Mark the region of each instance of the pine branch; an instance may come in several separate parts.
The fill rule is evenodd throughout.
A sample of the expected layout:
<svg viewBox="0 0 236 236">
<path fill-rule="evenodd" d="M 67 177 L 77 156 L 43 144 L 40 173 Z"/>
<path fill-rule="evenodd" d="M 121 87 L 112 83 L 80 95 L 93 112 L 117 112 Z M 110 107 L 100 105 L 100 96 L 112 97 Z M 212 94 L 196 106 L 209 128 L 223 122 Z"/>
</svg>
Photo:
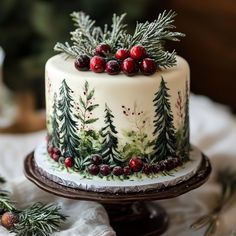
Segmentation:
<svg viewBox="0 0 236 236">
<path fill-rule="evenodd" d="M 109 31 L 106 33 L 110 35 L 109 39 L 104 42 L 106 42 L 108 43 L 114 52 L 119 48 L 116 48 L 120 45 L 120 41 L 121 41 L 123 36 L 126 35 L 126 30 L 124 29 L 128 26 L 125 24 L 123 24 L 123 21 L 126 15 L 126 13 L 125 13 L 120 16 L 118 16 L 115 14 L 113 14 L 112 23 L 112 27 L 111 25 L 112 30 L 110 33 Z"/>
<path fill-rule="evenodd" d="M 110 45 L 113 55 L 116 50 L 123 47 L 129 49 L 133 46 L 139 44 L 145 48 L 149 56 L 153 58 L 159 66 L 166 68 L 176 65 L 175 51 L 171 52 L 164 50 L 164 44 L 166 40 L 175 41 L 179 41 L 179 37 L 183 37 L 185 35 L 183 34 L 172 30 L 176 28 L 173 24 L 176 13 L 171 10 L 169 12 L 165 11 L 161 14 L 159 14 L 158 19 L 152 22 L 138 23 L 137 24 L 133 35 L 128 34 L 126 30 L 127 25 L 123 23 L 126 13 L 118 16 L 114 13 L 112 20 L 111 31 L 106 23 L 103 30 L 99 27 L 95 27 L 95 21 L 91 20 L 89 16 L 82 12 L 73 12 L 71 15 L 76 27 L 75 31 L 71 32 L 72 38 L 73 46 L 66 42 L 65 44 L 57 43 L 54 48 L 57 52 L 63 52 L 72 57 L 75 57 L 82 54 L 85 54 L 90 57 L 94 56 L 95 49 L 99 43 L 104 42 Z M 110 57 L 112 55 L 106 55 Z"/>
<path fill-rule="evenodd" d="M 19 236 L 48 236 L 52 234 L 54 232 L 58 232 L 61 222 L 66 220 L 66 216 L 60 213 L 61 208 L 53 205 L 46 205 L 41 203 L 37 203 L 19 213 L 19 223 L 15 224 L 14 228 L 10 231 L 17 234 L 15 235 Z"/>
<path fill-rule="evenodd" d="M 0 212 L 4 212 L 8 211 L 13 212 L 11 211 L 16 211 L 15 205 L 14 202 L 11 201 L 9 196 L 9 192 L 4 190 L 0 190 Z"/>
<path fill-rule="evenodd" d="M 4 178 L 0 176 L 0 183 L 2 184 L 6 182 Z"/>
</svg>

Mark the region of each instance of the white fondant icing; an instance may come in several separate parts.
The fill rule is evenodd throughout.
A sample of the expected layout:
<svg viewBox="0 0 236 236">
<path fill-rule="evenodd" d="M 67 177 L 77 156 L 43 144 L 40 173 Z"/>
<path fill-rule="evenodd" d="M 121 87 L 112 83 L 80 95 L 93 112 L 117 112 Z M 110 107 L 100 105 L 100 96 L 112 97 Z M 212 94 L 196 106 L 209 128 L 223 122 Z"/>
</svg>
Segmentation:
<svg viewBox="0 0 236 236">
<path fill-rule="evenodd" d="M 177 168 L 169 172 L 170 175 L 166 175 L 160 174 L 152 178 L 149 176 L 145 175 L 140 179 L 133 176 L 129 179 L 120 181 L 119 179 L 113 180 L 111 179 L 107 180 L 106 177 L 102 178 L 96 176 L 92 176 L 89 178 L 84 178 L 83 174 L 69 170 L 67 171 L 66 169 L 62 170 L 57 162 L 50 159 L 47 153 L 46 140 L 37 147 L 34 154 L 36 165 L 42 175 L 54 181 L 65 186 L 86 190 L 92 191 L 103 192 L 134 192 L 145 191 L 153 189 L 157 189 L 169 186 L 173 186 L 181 182 L 189 179 L 196 174 L 200 166 L 202 159 L 202 154 L 196 147 L 192 147 L 192 151 L 190 153 L 190 161 L 186 162 L 183 166 Z"/>
<path fill-rule="evenodd" d="M 76 104 L 79 104 L 79 98 L 83 92 L 85 81 L 88 81 L 90 88 L 95 90 L 94 97 L 95 103 L 100 105 L 94 110 L 91 118 L 100 118 L 88 128 L 98 131 L 104 126 L 104 116 L 105 104 L 107 103 L 114 116 L 114 124 L 118 133 L 117 135 L 120 143 L 125 144 L 127 140 L 123 133 L 124 130 L 134 130 L 134 126 L 127 117 L 123 114 L 122 105 L 124 105 L 132 110 L 136 103 L 137 109 L 144 111 L 144 118 L 147 122 L 145 132 L 151 141 L 153 138 L 155 107 L 153 101 L 156 92 L 158 91 L 162 76 L 166 83 L 169 89 L 171 108 L 173 115 L 175 128 L 178 129 L 180 125 L 178 118 L 176 104 L 178 96 L 178 91 L 185 95 L 186 85 L 186 80 L 189 81 L 190 74 L 187 62 L 182 58 L 177 55 L 177 65 L 171 68 L 161 70 L 150 76 L 146 76 L 139 74 L 132 77 L 128 77 L 122 73 L 114 76 L 109 75 L 106 73 L 95 73 L 90 71 L 82 72 L 75 69 L 73 59 L 67 59 L 61 54 L 50 58 L 46 65 L 46 103 L 47 119 L 50 120 L 50 118 L 53 113 L 53 97 L 55 92 L 59 96 L 59 89 L 64 78 L 68 86 L 74 91 L 73 98 Z M 52 128 L 49 122 L 48 127 L 49 134 L 52 132 Z M 75 115 L 78 111 L 74 110 Z M 77 124 L 80 124 L 79 119 Z"/>
</svg>

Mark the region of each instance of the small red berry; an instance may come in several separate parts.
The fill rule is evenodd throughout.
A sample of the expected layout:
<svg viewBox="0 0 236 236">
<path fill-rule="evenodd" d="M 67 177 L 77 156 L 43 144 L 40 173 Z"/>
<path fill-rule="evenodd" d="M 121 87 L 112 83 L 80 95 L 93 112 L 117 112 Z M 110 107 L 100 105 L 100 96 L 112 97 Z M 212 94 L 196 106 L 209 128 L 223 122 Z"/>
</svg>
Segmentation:
<svg viewBox="0 0 236 236">
<path fill-rule="evenodd" d="M 123 61 L 124 60 L 130 56 L 130 53 L 128 49 L 121 48 L 119 49 L 118 49 L 115 55 L 116 58 Z"/>
<path fill-rule="evenodd" d="M 54 147 L 53 149 L 53 153 L 59 155 L 60 155 L 60 150 L 58 148 Z"/>
<path fill-rule="evenodd" d="M 132 58 L 137 61 L 139 61 L 143 59 L 146 55 L 146 51 L 144 47 L 141 45 L 137 45 L 133 46 L 130 50 L 130 54 L 131 58 Z"/>
<path fill-rule="evenodd" d="M 142 169 L 143 165 L 143 163 L 140 157 L 138 156 L 134 156 L 130 159 L 129 163 L 129 167 L 130 167 L 132 171 L 137 172 L 138 172 Z"/>
<path fill-rule="evenodd" d="M 151 174 L 153 170 L 151 165 L 147 164 L 146 164 L 143 166 L 143 170 L 142 171 L 147 175 Z"/>
<path fill-rule="evenodd" d="M 120 64 L 115 60 L 111 60 L 107 62 L 106 65 L 106 72 L 111 75 L 113 75 L 118 74 L 121 70 Z"/>
<path fill-rule="evenodd" d="M 104 164 L 100 166 L 100 173 L 104 176 L 106 176 L 110 174 L 111 173 L 111 169 L 110 166 L 109 166 L 105 164 Z"/>
<path fill-rule="evenodd" d="M 66 157 L 64 161 L 64 164 L 66 168 L 69 168 L 73 166 L 73 161 L 72 157 Z"/>
<path fill-rule="evenodd" d="M 137 73 L 139 68 L 138 67 L 137 63 L 131 58 L 130 57 L 126 59 L 122 62 L 122 69 L 123 73 L 124 73 L 129 76 L 132 76 Z"/>
<path fill-rule="evenodd" d="M 48 146 L 48 149 L 47 150 L 50 155 L 53 154 L 53 148 L 54 150 L 53 146 Z"/>
<path fill-rule="evenodd" d="M 89 67 L 90 63 L 90 58 L 86 55 L 81 55 L 79 56 L 75 59 L 75 60 L 74 64 L 76 69 L 82 71 L 84 71 L 89 70 L 90 66 Z"/>
<path fill-rule="evenodd" d="M 155 73 L 157 69 L 157 67 L 156 63 L 153 59 L 149 58 L 144 58 L 146 59 L 143 59 L 140 65 L 140 71 L 145 75 L 151 75 Z"/>
<path fill-rule="evenodd" d="M 104 43 L 102 43 L 98 45 L 95 50 L 96 51 L 96 55 L 103 57 L 104 57 L 109 53 L 111 52 L 111 48 L 108 44 Z"/>
<path fill-rule="evenodd" d="M 98 174 L 100 169 L 98 165 L 92 164 L 90 166 L 89 164 L 88 171 L 91 175 L 97 175 Z"/>
<path fill-rule="evenodd" d="M 95 57 L 91 58 L 90 63 L 90 69 L 96 73 L 100 73 L 104 71 L 106 66 L 106 62 L 105 62 L 104 58 L 103 58 L 99 56 L 93 56 Z"/>
<path fill-rule="evenodd" d="M 54 161 L 58 161 L 60 156 L 58 154 L 54 153 L 53 152 L 52 156 L 51 156 Z"/>
<path fill-rule="evenodd" d="M 127 176 L 131 174 L 131 170 L 129 166 L 125 166 L 123 169 L 124 174 Z"/>
<path fill-rule="evenodd" d="M 10 212 L 6 212 L 2 215 L 1 220 L 1 225 L 7 229 L 10 230 L 13 228 L 16 223 L 18 223 L 18 218 L 17 216 Z"/>
<path fill-rule="evenodd" d="M 91 156 L 91 163 L 96 164 L 94 165 L 98 165 L 102 164 L 103 158 L 102 160 L 102 156 L 99 154 L 94 154 L 92 155 Z"/>
<path fill-rule="evenodd" d="M 123 168 L 119 166 L 115 166 L 113 169 L 113 174 L 117 176 L 119 176 L 123 174 L 124 172 L 123 173 Z"/>
</svg>

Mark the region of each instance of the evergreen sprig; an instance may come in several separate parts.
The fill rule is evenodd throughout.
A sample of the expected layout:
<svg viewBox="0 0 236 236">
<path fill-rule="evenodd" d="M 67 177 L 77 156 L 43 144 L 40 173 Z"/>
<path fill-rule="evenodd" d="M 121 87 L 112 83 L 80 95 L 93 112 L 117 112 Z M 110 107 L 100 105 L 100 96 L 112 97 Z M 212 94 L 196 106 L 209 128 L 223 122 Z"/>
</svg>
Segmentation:
<svg viewBox="0 0 236 236">
<path fill-rule="evenodd" d="M 15 204 L 13 201 L 11 201 L 9 194 L 9 192 L 4 190 L 0 190 L 0 212 L 5 212 L 7 211 L 12 212 L 16 211 Z"/>
<path fill-rule="evenodd" d="M 53 205 L 48 205 L 40 203 L 36 203 L 30 207 L 25 210 L 24 210 L 18 215 L 19 223 L 15 224 L 15 225 L 11 231 L 12 232 L 16 233 L 17 236 L 48 236 L 52 234 L 54 232 L 58 232 L 61 222 L 66 220 L 66 216 L 60 213 L 61 208 Z"/>
<path fill-rule="evenodd" d="M 183 34 L 172 30 L 176 28 L 173 24 L 176 13 L 171 10 L 169 12 L 165 11 L 159 15 L 157 19 L 152 22 L 138 23 L 137 24 L 133 35 L 127 33 L 126 29 L 127 25 L 123 23 L 126 13 L 119 16 L 115 14 L 113 15 L 111 28 L 110 30 L 107 24 L 103 28 L 95 26 L 95 21 L 90 19 L 90 17 L 83 12 L 73 12 L 71 15 L 76 27 L 75 31 L 71 32 L 72 38 L 71 38 L 73 45 L 71 46 L 67 41 L 65 44 L 59 43 L 54 46 L 55 51 L 62 52 L 72 57 L 75 57 L 82 54 L 86 54 L 87 56 L 92 57 L 98 44 L 103 42 L 108 44 L 111 47 L 112 55 L 106 55 L 109 57 L 113 57 L 117 49 L 122 48 L 127 48 L 129 49 L 133 46 L 139 44 L 145 48 L 149 56 L 153 58 L 161 67 L 170 67 L 176 65 L 175 51 L 169 52 L 164 49 L 165 40 L 175 41 L 179 41 L 179 37 L 183 37 L 185 35 Z"/>
</svg>

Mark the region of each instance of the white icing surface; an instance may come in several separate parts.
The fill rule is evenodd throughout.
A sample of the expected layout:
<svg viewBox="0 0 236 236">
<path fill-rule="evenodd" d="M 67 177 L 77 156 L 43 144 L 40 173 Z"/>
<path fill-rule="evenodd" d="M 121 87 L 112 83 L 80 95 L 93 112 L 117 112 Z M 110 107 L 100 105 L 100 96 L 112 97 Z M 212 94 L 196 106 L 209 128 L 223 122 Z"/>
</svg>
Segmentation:
<svg viewBox="0 0 236 236">
<path fill-rule="evenodd" d="M 166 175 L 161 174 L 154 178 L 151 178 L 144 174 L 142 178 L 131 177 L 131 178 L 127 180 L 115 180 L 109 179 L 109 182 L 105 177 L 101 178 L 96 176 L 91 176 L 91 179 L 85 178 L 80 173 L 76 173 L 72 171 L 61 170 L 58 163 L 50 159 L 47 154 L 46 147 L 46 140 L 37 147 L 34 154 L 36 165 L 41 173 L 41 174 L 59 184 L 75 188 L 93 191 L 102 192 L 133 192 L 144 191 L 153 189 L 162 188 L 168 186 L 173 186 L 192 177 L 197 172 L 202 160 L 202 155 L 200 151 L 195 146 L 190 153 L 190 161 L 186 162 L 183 166 L 179 167 L 174 170 L 169 172 L 170 175 Z"/>
<path fill-rule="evenodd" d="M 92 113 L 90 118 L 100 118 L 94 123 L 87 128 L 99 131 L 104 125 L 104 112 L 106 103 L 111 110 L 114 117 L 114 124 L 118 133 L 117 134 L 120 143 L 125 144 L 128 138 L 123 135 L 124 131 L 132 130 L 138 132 L 136 125 L 137 121 L 129 119 L 130 117 L 125 116 L 122 110 L 122 105 L 123 105 L 133 110 L 135 105 L 137 112 L 143 111 L 142 115 L 140 115 L 140 119 L 145 120 L 146 124 L 144 131 L 152 141 L 153 136 L 155 113 L 155 107 L 153 101 L 156 92 L 158 91 L 162 77 L 165 81 L 169 89 L 171 109 L 173 114 L 173 122 L 176 129 L 180 128 L 181 122 L 177 113 L 176 103 L 179 91 L 184 99 L 186 92 L 186 81 L 189 81 L 190 75 L 189 67 L 186 61 L 177 55 L 177 63 L 175 67 L 161 70 L 150 76 L 145 76 L 140 73 L 132 77 L 128 77 L 122 73 L 114 76 L 109 75 L 106 73 L 96 73 L 89 71 L 84 71 L 82 72 L 75 69 L 73 59 L 67 59 L 61 54 L 50 58 L 46 64 L 46 104 L 47 118 L 50 122 L 50 118 L 53 114 L 53 97 L 55 92 L 59 97 L 59 89 L 64 78 L 68 85 L 73 91 L 73 99 L 78 107 L 80 103 L 79 99 L 83 94 L 85 81 L 89 82 L 89 88 L 95 90 L 94 97 L 94 103 L 99 104 L 99 105 Z M 48 127 L 49 134 L 52 132 L 52 128 L 49 122 Z M 78 118 L 78 126 L 80 126 L 80 121 Z M 73 112 L 77 114 L 78 110 Z"/>
</svg>

